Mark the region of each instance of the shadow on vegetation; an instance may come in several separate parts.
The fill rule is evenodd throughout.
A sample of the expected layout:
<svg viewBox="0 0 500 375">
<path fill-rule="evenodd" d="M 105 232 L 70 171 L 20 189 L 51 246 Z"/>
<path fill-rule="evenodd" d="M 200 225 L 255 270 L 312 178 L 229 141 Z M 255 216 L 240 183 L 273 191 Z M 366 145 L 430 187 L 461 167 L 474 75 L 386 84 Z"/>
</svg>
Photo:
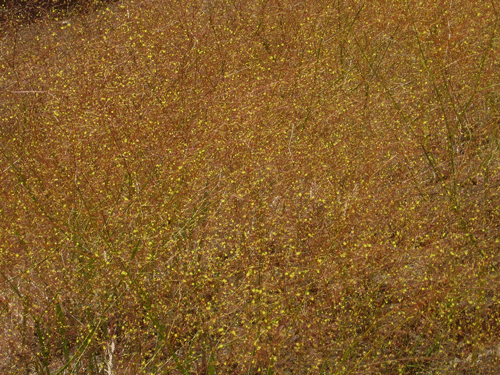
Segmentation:
<svg viewBox="0 0 500 375">
<path fill-rule="evenodd" d="M 0 0 L 0 23 L 11 22 L 17 24 L 28 24 L 40 18 L 54 14 L 60 15 L 75 11 L 80 13 L 92 10 L 109 3 L 116 2 L 116 0 Z"/>
</svg>

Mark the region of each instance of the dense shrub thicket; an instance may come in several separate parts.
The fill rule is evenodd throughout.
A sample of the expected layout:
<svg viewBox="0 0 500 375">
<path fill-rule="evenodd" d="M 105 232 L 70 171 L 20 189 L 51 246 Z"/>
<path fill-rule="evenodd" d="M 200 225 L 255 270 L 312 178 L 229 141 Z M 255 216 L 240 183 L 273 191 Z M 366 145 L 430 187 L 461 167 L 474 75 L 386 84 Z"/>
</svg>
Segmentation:
<svg viewBox="0 0 500 375">
<path fill-rule="evenodd" d="M 89 12 L 67 14 L 62 18 L 40 13 L 37 22 L 6 22 L 0 45 L 0 372 L 4 374 L 143 374 L 497 374 L 500 360 L 500 21 L 497 1 L 441 0 L 420 1 L 230 0 L 122 0 Z"/>
</svg>

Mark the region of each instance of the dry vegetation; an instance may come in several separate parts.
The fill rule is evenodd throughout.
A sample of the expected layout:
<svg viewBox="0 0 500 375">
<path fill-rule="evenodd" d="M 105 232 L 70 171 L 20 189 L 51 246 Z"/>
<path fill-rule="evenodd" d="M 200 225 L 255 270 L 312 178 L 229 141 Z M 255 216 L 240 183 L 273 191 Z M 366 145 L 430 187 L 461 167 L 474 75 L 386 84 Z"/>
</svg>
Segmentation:
<svg viewBox="0 0 500 375">
<path fill-rule="evenodd" d="M 374 1 L 208 0 L 202 1 L 122 0 L 90 13 L 44 15 L 30 23 L 5 20 L 0 45 L 0 368 L 2 374 L 112 374 L 494 374 L 500 365 L 500 34 L 499 5 L 493 0 Z"/>
</svg>

